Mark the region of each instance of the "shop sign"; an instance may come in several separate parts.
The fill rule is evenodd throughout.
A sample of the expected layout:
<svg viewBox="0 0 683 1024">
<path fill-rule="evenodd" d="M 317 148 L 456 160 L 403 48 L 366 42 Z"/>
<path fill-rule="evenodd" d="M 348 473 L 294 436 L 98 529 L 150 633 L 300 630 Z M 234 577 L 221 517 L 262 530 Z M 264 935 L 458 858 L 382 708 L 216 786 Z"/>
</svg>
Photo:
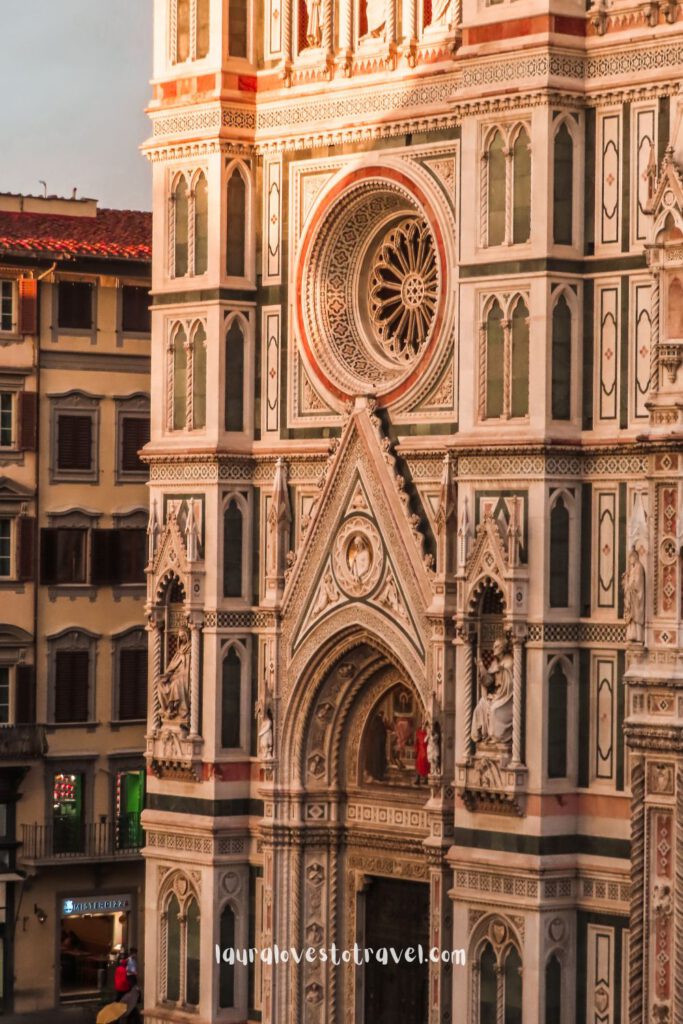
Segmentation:
<svg viewBox="0 0 683 1024">
<path fill-rule="evenodd" d="M 85 914 L 114 913 L 130 911 L 133 898 L 129 895 L 112 895 L 91 897 L 87 896 L 77 896 L 61 899 L 61 916 L 65 917 Z"/>
</svg>

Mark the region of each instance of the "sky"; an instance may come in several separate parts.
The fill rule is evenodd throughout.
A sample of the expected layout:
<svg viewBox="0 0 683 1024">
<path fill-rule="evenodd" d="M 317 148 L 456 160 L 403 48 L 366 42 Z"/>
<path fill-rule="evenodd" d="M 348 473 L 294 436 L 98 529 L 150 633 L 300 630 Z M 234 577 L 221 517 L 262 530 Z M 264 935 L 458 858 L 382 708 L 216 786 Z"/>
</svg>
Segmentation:
<svg viewBox="0 0 683 1024">
<path fill-rule="evenodd" d="M 44 193 L 39 179 L 46 180 L 48 193 L 70 196 L 75 186 L 79 196 L 99 199 L 99 206 L 151 210 L 151 169 L 137 147 L 151 133 L 144 109 L 149 102 L 152 61 L 152 0 L 0 0 L 2 6 L 0 82 L 3 99 L 0 110 L 0 192 Z"/>
</svg>

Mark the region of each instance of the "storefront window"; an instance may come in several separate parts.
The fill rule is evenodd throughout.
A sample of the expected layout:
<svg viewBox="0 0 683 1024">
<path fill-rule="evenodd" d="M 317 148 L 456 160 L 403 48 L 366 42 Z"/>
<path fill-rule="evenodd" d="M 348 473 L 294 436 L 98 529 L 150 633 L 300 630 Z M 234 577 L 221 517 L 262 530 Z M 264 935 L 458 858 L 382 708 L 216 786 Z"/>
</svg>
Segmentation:
<svg viewBox="0 0 683 1024">
<path fill-rule="evenodd" d="M 83 797 L 84 777 L 81 773 L 59 773 L 54 774 L 53 785 L 53 848 L 55 854 L 83 852 L 84 846 Z"/>
<path fill-rule="evenodd" d="M 89 996 L 98 992 L 119 950 L 130 943 L 129 916 L 131 897 L 127 894 L 109 897 L 98 892 L 61 899 L 61 965 L 60 988 L 62 997 L 69 999 L 79 996 Z"/>
</svg>

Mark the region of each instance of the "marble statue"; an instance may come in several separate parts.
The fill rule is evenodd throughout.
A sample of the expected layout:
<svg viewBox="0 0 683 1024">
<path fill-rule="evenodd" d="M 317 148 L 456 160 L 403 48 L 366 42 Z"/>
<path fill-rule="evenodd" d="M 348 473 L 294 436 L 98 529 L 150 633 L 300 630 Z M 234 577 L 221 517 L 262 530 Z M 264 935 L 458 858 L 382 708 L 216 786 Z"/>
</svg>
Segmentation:
<svg viewBox="0 0 683 1024">
<path fill-rule="evenodd" d="M 624 598 L 624 617 L 626 624 L 626 638 L 628 642 L 637 643 L 643 643 L 645 630 L 645 570 L 638 551 L 634 545 L 629 553 L 627 570 L 622 576 L 622 583 Z"/>
<path fill-rule="evenodd" d="M 178 633 L 176 650 L 164 673 L 160 676 L 158 692 L 162 719 L 179 724 L 182 729 L 188 729 L 190 718 L 190 636 L 188 628 L 182 628 Z"/>
<path fill-rule="evenodd" d="M 494 656 L 487 670 L 480 662 L 480 682 L 484 691 L 474 710 L 471 731 L 471 739 L 476 743 L 488 743 L 507 746 L 511 743 L 512 735 L 513 703 L 513 680 L 512 657 L 503 638 L 498 638 L 494 644 Z"/>
</svg>

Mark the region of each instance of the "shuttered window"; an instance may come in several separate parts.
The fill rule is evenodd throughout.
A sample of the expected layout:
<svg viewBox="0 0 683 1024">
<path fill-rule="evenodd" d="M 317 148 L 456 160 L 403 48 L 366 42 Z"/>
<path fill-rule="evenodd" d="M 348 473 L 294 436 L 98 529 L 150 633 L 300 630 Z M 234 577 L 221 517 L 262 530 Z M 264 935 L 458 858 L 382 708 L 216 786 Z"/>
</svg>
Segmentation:
<svg viewBox="0 0 683 1024">
<path fill-rule="evenodd" d="M 95 529 L 92 534 L 92 584 L 98 586 L 129 584 L 141 584 L 145 583 L 146 547 L 146 531 L 141 528 L 126 528 L 122 529 Z"/>
<path fill-rule="evenodd" d="M 83 528 L 44 528 L 41 532 L 41 582 L 48 585 L 55 584 L 86 583 L 86 550 L 87 530 Z"/>
<path fill-rule="evenodd" d="M 0 521 L 0 578 L 7 578 L 11 576 L 12 568 L 12 520 L 8 518 L 2 518 Z"/>
<path fill-rule="evenodd" d="M 15 671 L 16 686 L 15 707 L 15 712 L 14 716 L 16 724 L 31 724 L 36 722 L 36 682 L 34 665 L 17 665 Z"/>
<path fill-rule="evenodd" d="M 67 329 L 86 330 L 91 329 L 93 320 L 93 285 L 86 282 L 59 281 L 58 286 L 58 327 Z"/>
<path fill-rule="evenodd" d="M 10 696 L 11 678 L 10 667 L 6 665 L 0 665 L 0 724 L 5 725 L 9 724 L 10 720 Z"/>
<path fill-rule="evenodd" d="M 149 307 L 150 301 L 149 292 L 146 287 L 123 285 L 122 290 L 122 331 L 133 333 L 151 333 L 151 319 Z"/>
<path fill-rule="evenodd" d="M 60 413 L 57 417 L 57 470 L 74 470 L 91 471 L 93 467 L 93 417 L 89 414 Z"/>
<path fill-rule="evenodd" d="M 119 659 L 118 720 L 141 720 L 146 718 L 147 712 L 147 648 L 128 649 L 124 648 L 119 650 Z"/>
<path fill-rule="evenodd" d="M 139 458 L 138 453 L 150 440 L 150 424 L 149 417 L 125 415 L 120 419 L 120 471 L 126 473 L 134 473 L 147 474 L 147 467 Z"/>
<path fill-rule="evenodd" d="M 0 332 L 12 332 L 14 325 L 14 285 L 12 281 L 8 280 L 0 280 Z"/>
<path fill-rule="evenodd" d="M 17 519 L 18 539 L 17 549 L 18 561 L 18 576 L 21 581 L 32 581 L 34 577 L 34 569 L 36 553 L 35 549 L 36 531 L 36 521 L 34 517 L 26 516 L 21 516 Z"/>
<path fill-rule="evenodd" d="M 89 651 L 57 651 L 55 655 L 55 675 L 54 718 L 56 722 L 84 722 L 89 720 L 88 698 L 89 694 Z"/>
<path fill-rule="evenodd" d="M 19 446 L 21 450 L 35 451 L 37 440 L 37 401 L 38 397 L 36 392 L 23 391 L 18 394 L 18 414 Z"/>
</svg>

